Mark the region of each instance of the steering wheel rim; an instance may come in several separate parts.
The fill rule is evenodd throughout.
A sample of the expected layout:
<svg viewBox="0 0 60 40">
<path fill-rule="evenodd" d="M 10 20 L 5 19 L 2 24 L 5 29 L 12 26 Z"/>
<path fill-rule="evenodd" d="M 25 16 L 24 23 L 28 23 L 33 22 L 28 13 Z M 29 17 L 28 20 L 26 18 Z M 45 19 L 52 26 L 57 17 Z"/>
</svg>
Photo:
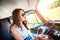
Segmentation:
<svg viewBox="0 0 60 40">
<path fill-rule="evenodd" d="M 46 34 L 49 29 L 47 26 L 42 26 L 44 27 L 38 27 L 37 35 L 38 33 L 38 36 L 41 29 L 43 31 L 39 34 Z"/>
</svg>

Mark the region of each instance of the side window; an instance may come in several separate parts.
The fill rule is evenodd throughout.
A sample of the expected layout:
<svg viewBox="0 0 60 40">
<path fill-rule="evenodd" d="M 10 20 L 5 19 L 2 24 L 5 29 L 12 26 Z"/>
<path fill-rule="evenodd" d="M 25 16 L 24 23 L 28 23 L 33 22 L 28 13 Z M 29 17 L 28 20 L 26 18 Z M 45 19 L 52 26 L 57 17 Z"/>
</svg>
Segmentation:
<svg viewBox="0 0 60 40">
<path fill-rule="evenodd" d="M 28 23 L 31 27 L 40 26 L 44 25 L 43 24 L 42 22 L 34 12 L 35 11 L 31 10 L 26 12 L 26 16 L 25 16 Z"/>
</svg>

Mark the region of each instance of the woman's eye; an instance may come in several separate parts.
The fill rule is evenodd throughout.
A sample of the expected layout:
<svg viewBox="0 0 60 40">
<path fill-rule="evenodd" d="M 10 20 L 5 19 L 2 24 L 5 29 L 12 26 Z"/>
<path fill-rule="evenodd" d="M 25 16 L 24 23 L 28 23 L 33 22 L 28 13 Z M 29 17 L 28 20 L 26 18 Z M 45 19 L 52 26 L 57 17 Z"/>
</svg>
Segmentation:
<svg viewBox="0 0 60 40">
<path fill-rule="evenodd" d="M 21 15 L 24 16 L 26 14 L 24 13 Z"/>
</svg>

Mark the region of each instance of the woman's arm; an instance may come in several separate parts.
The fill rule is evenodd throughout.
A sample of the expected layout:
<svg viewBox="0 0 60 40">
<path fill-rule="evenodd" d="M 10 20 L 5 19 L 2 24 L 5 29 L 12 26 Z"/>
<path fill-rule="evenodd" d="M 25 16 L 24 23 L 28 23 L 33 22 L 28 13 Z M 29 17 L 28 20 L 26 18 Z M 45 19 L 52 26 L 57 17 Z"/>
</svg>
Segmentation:
<svg viewBox="0 0 60 40">
<path fill-rule="evenodd" d="M 11 30 L 10 30 L 12 34 L 16 40 L 23 40 L 21 36 L 20 35 L 20 34 L 17 30 L 16 28 L 12 27 L 11 26 Z"/>
</svg>

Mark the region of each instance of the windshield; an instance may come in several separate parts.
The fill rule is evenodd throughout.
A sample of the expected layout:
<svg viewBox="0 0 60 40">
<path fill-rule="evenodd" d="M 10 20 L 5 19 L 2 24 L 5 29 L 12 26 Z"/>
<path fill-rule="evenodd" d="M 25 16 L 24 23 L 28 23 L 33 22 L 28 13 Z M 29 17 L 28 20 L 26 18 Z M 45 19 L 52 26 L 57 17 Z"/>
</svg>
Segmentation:
<svg viewBox="0 0 60 40">
<path fill-rule="evenodd" d="M 60 20 L 60 0 L 40 0 L 37 7 L 38 10 L 43 16 L 46 20 Z"/>
</svg>

